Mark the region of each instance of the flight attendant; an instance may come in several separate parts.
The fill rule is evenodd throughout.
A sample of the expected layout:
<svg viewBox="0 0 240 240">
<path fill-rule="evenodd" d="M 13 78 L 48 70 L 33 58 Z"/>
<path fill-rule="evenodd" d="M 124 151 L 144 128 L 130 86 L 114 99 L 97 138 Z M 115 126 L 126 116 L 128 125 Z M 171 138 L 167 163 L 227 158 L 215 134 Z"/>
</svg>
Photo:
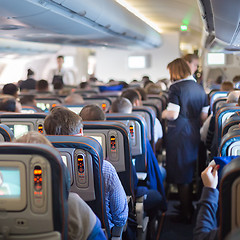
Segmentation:
<svg viewBox="0 0 240 240">
<path fill-rule="evenodd" d="M 168 127 L 166 139 L 166 158 L 167 182 L 177 184 L 180 201 L 180 214 L 175 221 L 190 222 L 192 211 L 192 190 L 191 185 L 198 153 L 198 147 L 200 140 L 200 129 L 201 123 L 207 118 L 208 104 L 207 97 L 204 90 L 196 81 L 192 76 L 191 70 L 185 60 L 178 58 L 168 64 L 167 68 L 168 68 L 170 75 L 170 79 L 172 83 L 169 90 L 169 101 L 167 109 L 162 112 L 162 117 L 168 120 Z"/>
</svg>

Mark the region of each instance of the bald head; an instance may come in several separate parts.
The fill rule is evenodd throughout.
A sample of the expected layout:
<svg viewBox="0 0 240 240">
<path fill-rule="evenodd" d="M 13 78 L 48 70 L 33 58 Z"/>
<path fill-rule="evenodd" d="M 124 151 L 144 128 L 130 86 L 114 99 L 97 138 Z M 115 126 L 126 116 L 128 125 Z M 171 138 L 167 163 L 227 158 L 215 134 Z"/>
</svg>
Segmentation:
<svg viewBox="0 0 240 240">
<path fill-rule="evenodd" d="M 82 104 L 84 101 L 81 95 L 77 94 L 71 94 L 67 96 L 64 100 L 64 104 L 71 105 L 75 105 Z"/>
<path fill-rule="evenodd" d="M 132 113 L 132 105 L 130 101 L 126 98 L 122 97 L 119 97 L 112 103 L 111 108 L 111 112 L 114 113 Z"/>
<path fill-rule="evenodd" d="M 97 105 L 91 104 L 92 105 L 88 105 L 84 107 L 83 108 L 80 113 L 81 114 L 79 114 L 81 118 L 85 121 L 102 121 L 106 119 L 105 114 L 101 108 Z"/>
</svg>

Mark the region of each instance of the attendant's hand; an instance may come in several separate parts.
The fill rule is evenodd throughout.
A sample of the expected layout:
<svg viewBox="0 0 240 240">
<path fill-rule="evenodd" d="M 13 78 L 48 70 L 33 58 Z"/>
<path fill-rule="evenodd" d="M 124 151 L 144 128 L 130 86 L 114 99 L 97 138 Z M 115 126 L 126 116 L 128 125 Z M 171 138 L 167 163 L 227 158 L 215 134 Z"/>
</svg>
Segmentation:
<svg viewBox="0 0 240 240">
<path fill-rule="evenodd" d="M 216 189 L 218 182 L 218 170 L 220 166 L 219 165 L 215 165 L 213 166 L 211 165 L 207 167 L 201 174 L 201 176 L 204 186 L 207 187 L 211 188 Z"/>
</svg>

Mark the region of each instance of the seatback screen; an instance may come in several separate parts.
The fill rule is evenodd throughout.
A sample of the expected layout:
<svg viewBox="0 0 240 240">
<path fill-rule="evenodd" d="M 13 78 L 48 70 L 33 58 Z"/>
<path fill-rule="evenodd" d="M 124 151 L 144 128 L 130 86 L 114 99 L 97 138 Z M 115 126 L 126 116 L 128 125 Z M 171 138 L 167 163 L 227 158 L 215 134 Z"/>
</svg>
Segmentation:
<svg viewBox="0 0 240 240">
<path fill-rule="evenodd" d="M 19 168 L 15 167 L 0 167 L 0 200 L 1 198 L 14 199 L 19 199 L 21 195 L 21 187 L 20 176 L 20 172 Z"/>
<path fill-rule="evenodd" d="M 31 130 L 30 127 L 30 125 L 26 124 L 15 124 L 9 125 L 6 123 L 13 133 L 15 138 L 18 138 L 25 134 Z"/>
</svg>

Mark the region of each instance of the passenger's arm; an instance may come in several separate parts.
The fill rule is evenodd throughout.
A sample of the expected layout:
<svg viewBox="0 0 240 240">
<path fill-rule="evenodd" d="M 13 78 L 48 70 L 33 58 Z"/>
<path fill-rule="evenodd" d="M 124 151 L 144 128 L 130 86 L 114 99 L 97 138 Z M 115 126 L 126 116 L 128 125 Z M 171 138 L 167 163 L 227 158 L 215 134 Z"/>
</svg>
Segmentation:
<svg viewBox="0 0 240 240">
<path fill-rule="evenodd" d="M 218 197 L 219 193 L 217 189 L 216 188 L 218 181 L 218 176 L 217 171 L 219 167 L 218 165 L 213 166 L 215 167 L 211 166 L 207 167 L 202 173 L 202 178 L 204 186 L 200 202 L 200 206 L 199 211 L 197 217 L 196 225 L 194 231 L 194 240 L 204 240 L 202 239 L 211 240 L 217 240 L 218 238 L 218 230 L 217 225 L 216 214 L 218 207 Z"/>
<path fill-rule="evenodd" d="M 106 165 L 107 165 L 108 173 L 107 186 L 105 185 L 107 188 L 106 192 L 109 203 L 110 217 L 111 222 L 116 226 L 119 227 L 123 227 L 126 223 L 128 216 L 128 207 L 126 195 L 122 185 L 115 169 L 112 165 L 111 163 L 107 162 Z"/>
</svg>

